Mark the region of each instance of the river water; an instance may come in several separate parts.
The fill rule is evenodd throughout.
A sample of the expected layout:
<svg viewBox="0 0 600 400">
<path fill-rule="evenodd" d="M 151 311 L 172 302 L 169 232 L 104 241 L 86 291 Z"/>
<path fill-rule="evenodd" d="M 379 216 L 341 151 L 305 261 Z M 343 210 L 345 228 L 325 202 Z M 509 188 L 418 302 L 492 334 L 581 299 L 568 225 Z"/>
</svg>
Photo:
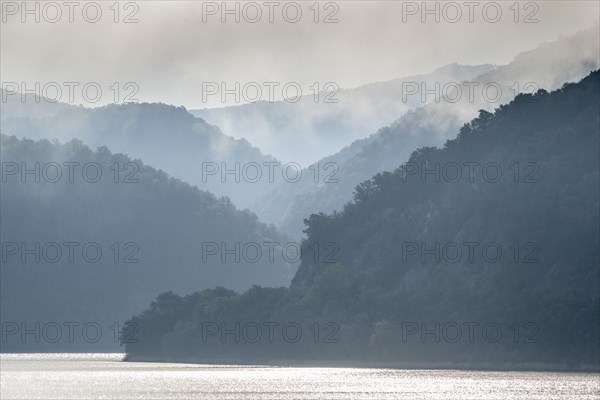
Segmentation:
<svg viewBox="0 0 600 400">
<path fill-rule="evenodd" d="M 576 399 L 600 399 L 600 374 L 529 372 L 497 372 L 442 370 L 415 370 L 336 368 L 286 368 L 254 366 L 228 366 L 158 363 L 129 363 L 120 361 L 124 354 L 4 354 L 0 356 L 1 366 L 0 398 L 4 400 L 13 399 L 145 399 L 286 399 L 354 399 L 358 400 L 373 399 L 494 399 Z"/>
</svg>

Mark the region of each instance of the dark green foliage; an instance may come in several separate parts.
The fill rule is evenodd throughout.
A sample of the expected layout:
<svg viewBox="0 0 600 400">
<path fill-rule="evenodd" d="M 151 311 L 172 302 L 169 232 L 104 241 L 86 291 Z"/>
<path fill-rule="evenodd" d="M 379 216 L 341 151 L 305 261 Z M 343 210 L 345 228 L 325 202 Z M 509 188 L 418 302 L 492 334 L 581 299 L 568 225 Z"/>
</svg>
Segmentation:
<svg viewBox="0 0 600 400">
<path fill-rule="evenodd" d="M 559 363 L 570 368 L 580 364 L 599 365 L 599 306 L 599 112 L 600 72 L 596 71 L 579 83 L 568 84 L 556 92 L 522 96 L 492 113 L 485 112 L 462 128 L 457 138 L 447 142 L 443 149 L 423 148 L 414 152 L 409 162 L 395 171 L 379 174 L 356 188 L 354 201 L 346 205 L 342 213 L 312 215 L 306 220 L 308 239 L 303 243 L 304 257 L 290 289 L 253 289 L 240 296 L 219 288 L 176 299 L 168 305 L 167 317 L 154 307 L 134 319 L 141 327 L 140 343 L 126 345 L 129 356 L 174 359 L 184 356 L 233 360 L 338 359 L 390 361 L 516 362 Z M 199 341 L 199 327 L 204 321 L 262 321 L 334 322 L 340 327 L 338 343 L 267 344 L 233 344 L 227 340 L 208 346 Z M 433 256 L 407 258 L 402 248 L 407 242 L 424 243 L 431 249 L 435 243 L 463 242 L 496 243 L 505 253 L 499 261 L 463 256 L 458 262 L 436 261 Z M 497 183 L 486 182 L 480 173 L 458 182 L 422 180 L 410 175 L 413 165 L 444 165 L 469 162 L 498 163 L 504 173 Z M 462 339 L 454 344 L 443 336 L 438 344 L 433 335 L 404 337 L 410 324 L 423 324 L 429 329 L 454 323 L 463 327 Z M 313 245 L 330 241 L 339 245 L 338 264 L 329 264 L 306 255 Z M 503 328 L 502 339 L 492 344 L 492 329 L 484 339 L 480 328 L 490 322 Z M 469 341 L 465 323 L 479 324 L 473 341 Z M 516 260 L 510 246 L 517 242 L 521 248 Z"/>
<path fill-rule="evenodd" d="M 30 329 L 36 320 L 40 323 L 74 321 L 81 323 L 96 322 L 102 326 L 107 340 L 100 349 L 119 349 L 107 327 L 130 316 L 145 305 L 160 292 L 171 290 L 181 293 L 189 293 L 204 287 L 223 285 L 242 291 L 255 284 L 279 286 L 289 284 L 295 269 L 276 254 L 272 263 L 265 256 L 255 263 L 246 262 L 242 257 L 237 263 L 232 255 L 222 262 L 219 255 L 202 260 L 202 242 L 225 243 L 230 250 L 237 243 L 287 242 L 273 228 L 258 222 L 257 216 L 247 210 L 237 211 L 228 198 L 217 198 L 209 192 L 202 191 L 121 154 L 113 154 L 103 147 L 94 152 L 75 139 L 61 146 L 58 142 L 22 140 L 2 135 L 1 139 L 2 163 L 23 163 L 31 170 L 37 161 L 41 166 L 54 162 L 62 166 L 63 177 L 55 184 L 41 177 L 39 184 L 31 174 L 22 183 L 20 174 L 7 176 L 1 186 L 2 242 L 24 243 L 31 249 L 35 244 L 79 242 L 73 263 L 69 263 L 66 251 L 57 263 L 36 260 L 28 255 L 23 263 L 19 254 L 6 257 L 1 270 L 1 301 L 2 321 L 21 323 L 26 320 Z M 71 351 L 85 349 L 88 344 L 79 337 L 73 344 L 63 340 L 56 344 L 45 342 L 35 344 L 32 336 L 22 344 L 17 335 L 1 345 L 3 351 L 29 351 L 45 349 Z M 102 250 L 102 259 L 96 263 L 86 262 L 81 255 L 83 243 L 96 242 Z M 101 166 L 102 178 L 93 184 L 82 178 L 82 165 L 93 162 Z M 71 183 L 64 162 L 77 162 Z M 119 242 L 119 253 L 115 260 L 115 252 L 110 247 Z M 120 171 L 115 184 L 114 166 L 116 162 Z M 124 258 L 131 255 L 138 263 L 126 263 Z M 131 241 L 138 247 L 123 248 Z M 48 175 L 52 180 L 55 172 L 49 169 Z M 95 171 L 90 169 L 89 177 L 95 177 Z"/>
</svg>

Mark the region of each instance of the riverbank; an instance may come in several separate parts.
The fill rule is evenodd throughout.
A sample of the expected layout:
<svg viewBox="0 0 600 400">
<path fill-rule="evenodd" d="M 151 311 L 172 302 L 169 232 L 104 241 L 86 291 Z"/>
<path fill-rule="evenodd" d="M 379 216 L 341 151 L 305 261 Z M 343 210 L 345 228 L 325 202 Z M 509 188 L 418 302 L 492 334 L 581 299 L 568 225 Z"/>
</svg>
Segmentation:
<svg viewBox="0 0 600 400">
<path fill-rule="evenodd" d="M 313 360 L 259 360 L 217 359 L 203 359 L 194 357 L 184 358 L 156 357 L 132 356 L 126 354 L 123 361 L 128 362 L 145 362 L 168 363 L 227 365 L 236 365 L 297 368 L 346 368 L 369 369 L 395 369 L 418 370 L 455 370 L 492 371 L 505 372 L 509 371 L 524 372 L 600 373 L 600 364 L 579 365 L 575 366 L 557 363 L 496 363 L 476 362 L 472 363 L 458 362 L 389 362 L 338 360 L 331 361 Z"/>
</svg>

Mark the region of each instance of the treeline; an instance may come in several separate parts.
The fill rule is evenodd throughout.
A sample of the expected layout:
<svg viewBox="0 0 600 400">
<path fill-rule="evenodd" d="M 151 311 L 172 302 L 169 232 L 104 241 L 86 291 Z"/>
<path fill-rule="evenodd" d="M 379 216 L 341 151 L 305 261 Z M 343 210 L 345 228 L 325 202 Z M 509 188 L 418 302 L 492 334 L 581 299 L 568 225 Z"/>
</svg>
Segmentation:
<svg viewBox="0 0 600 400">
<path fill-rule="evenodd" d="M 261 361 L 318 360 L 391 363 L 396 362 L 447 362 L 503 364 L 537 363 L 575 368 L 581 365 L 598 366 L 600 309 L 599 296 L 599 111 L 600 72 L 596 71 L 581 81 L 551 93 L 542 90 L 534 95 L 522 95 L 493 113 L 485 112 L 462 128 L 456 139 L 448 141 L 443 148 L 423 148 L 414 152 L 409 161 L 394 171 L 380 174 L 356 187 L 354 198 L 340 213 L 312 215 L 308 218 L 301 265 L 289 289 L 254 288 L 240 295 L 220 287 L 181 297 L 169 292 L 160 296 L 150 308 L 131 320 L 139 329 L 135 341 L 123 340 L 129 359 Z M 326 243 L 333 245 L 332 257 L 315 257 L 309 251 Z M 285 329 L 285 333 L 274 331 L 274 340 L 268 335 L 270 326 Z M 303 330 L 300 339 L 293 335 L 299 325 Z M 256 340 L 257 325 L 261 327 L 261 340 Z"/>
<path fill-rule="evenodd" d="M 64 144 L 45 140 L 34 141 L 1 135 L 2 177 L 0 203 L 2 215 L 1 232 L 1 289 L 2 351 L 91 351 L 119 350 L 119 346 L 109 329 L 146 305 L 159 293 L 170 290 L 185 293 L 219 285 L 245 290 L 255 284 L 279 286 L 289 284 L 297 266 L 292 260 L 283 258 L 280 248 L 289 242 L 273 228 L 259 222 L 256 215 L 247 210 L 237 210 L 228 198 L 218 198 L 122 154 L 113 154 L 105 146 L 93 151 L 75 139 Z M 76 339 L 69 341 L 69 322 L 78 323 L 78 331 L 88 323 L 102 328 L 102 341 L 94 342 L 96 328 L 90 328 L 91 340 L 78 334 Z M 264 252 L 258 260 L 252 250 L 271 242 L 273 258 Z"/>
<path fill-rule="evenodd" d="M 596 28 L 581 31 L 571 37 L 563 37 L 518 55 L 510 63 L 464 79 L 441 79 L 437 82 L 461 82 L 459 91 L 445 94 L 449 97 L 433 101 L 433 95 L 425 95 L 431 102 L 413 110 L 397 114 L 384 123 L 394 122 L 366 138 L 355 141 L 342 150 L 319 161 L 317 165 L 324 166 L 334 162 L 336 183 L 315 183 L 310 170 L 305 173 L 305 179 L 293 185 L 276 186 L 275 190 L 262 198 L 253 208 L 262 220 L 271 222 L 270 213 L 278 218 L 273 221 L 281 232 L 300 238 L 304 229 L 303 218 L 321 212 L 328 214 L 341 209 L 352 196 L 354 188 L 362 182 L 383 171 L 392 171 L 402 163 L 407 162 L 414 149 L 433 146 L 440 147 L 449 139 L 454 139 L 462 125 L 477 116 L 480 108 L 493 113 L 495 108 L 514 99 L 516 85 L 522 92 L 531 93 L 538 88 L 553 90 L 560 88 L 564 83 L 578 81 L 600 66 L 596 52 L 600 44 Z M 424 87 L 419 85 L 418 94 L 409 97 L 404 93 L 396 93 L 398 97 L 406 96 L 406 100 L 416 97 L 421 101 Z M 493 99 L 485 91 L 485 87 L 496 86 L 498 97 Z M 473 96 L 468 95 L 467 82 L 474 85 Z M 424 88 L 435 88 L 433 83 Z"/>
</svg>

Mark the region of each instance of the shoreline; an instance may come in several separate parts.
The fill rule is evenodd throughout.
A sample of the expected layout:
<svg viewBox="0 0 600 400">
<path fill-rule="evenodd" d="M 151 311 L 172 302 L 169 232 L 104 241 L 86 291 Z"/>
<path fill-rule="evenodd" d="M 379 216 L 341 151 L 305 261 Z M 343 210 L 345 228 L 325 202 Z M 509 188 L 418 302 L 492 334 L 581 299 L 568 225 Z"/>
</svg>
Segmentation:
<svg viewBox="0 0 600 400">
<path fill-rule="evenodd" d="M 57 351 L 55 352 L 0 352 L 0 356 L 20 356 L 49 354 L 58 355 L 63 354 L 87 356 L 98 356 L 102 355 L 123 356 L 119 362 L 142 363 L 161 363 L 184 364 L 230 366 L 239 366 L 275 368 L 338 368 L 416 370 L 448 370 L 494 372 L 532 372 L 581 373 L 600 374 L 600 364 L 590 364 L 568 365 L 564 363 L 518 362 L 511 363 L 475 362 L 454 362 L 450 361 L 430 362 L 374 361 L 358 360 L 328 360 L 266 359 L 259 360 L 225 359 L 215 359 L 191 357 L 185 358 L 133 356 L 123 352 L 79 352 Z"/>
<path fill-rule="evenodd" d="M 217 365 L 222 366 L 233 365 L 279 368 L 341 368 L 374 369 L 423 370 L 450 370 L 500 372 L 545 372 L 568 373 L 600 373 L 600 364 L 569 366 L 565 364 L 555 363 L 524 362 L 506 363 L 478 362 L 393 362 L 359 361 L 340 360 L 328 361 L 304 360 L 256 360 L 252 361 L 229 359 L 225 360 L 221 359 L 179 358 L 134 356 L 126 355 L 122 362 L 147 362 L 164 363 Z"/>
</svg>

